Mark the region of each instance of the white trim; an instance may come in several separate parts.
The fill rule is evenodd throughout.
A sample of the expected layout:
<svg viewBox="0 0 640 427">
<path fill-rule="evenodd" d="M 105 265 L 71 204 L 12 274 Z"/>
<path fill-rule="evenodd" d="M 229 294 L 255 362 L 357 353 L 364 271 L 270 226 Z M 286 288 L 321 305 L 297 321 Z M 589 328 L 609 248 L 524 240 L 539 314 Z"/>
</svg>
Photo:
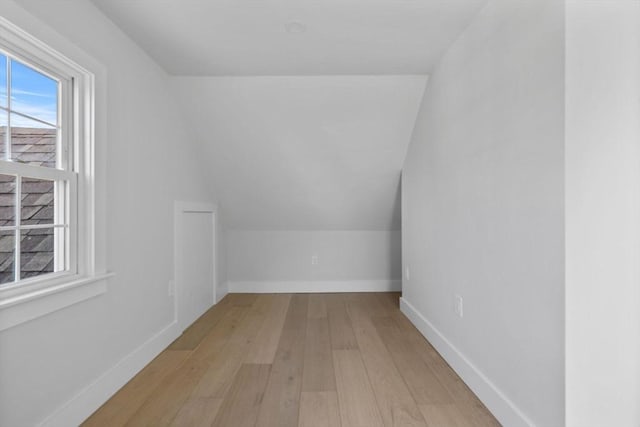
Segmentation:
<svg viewBox="0 0 640 427">
<path fill-rule="evenodd" d="M 65 135 L 70 136 L 74 146 L 66 147 L 72 154 L 72 159 L 61 153 L 68 169 L 43 168 L 3 161 L 0 165 L 3 173 L 69 182 L 69 186 L 66 190 L 64 212 L 66 217 L 63 222 L 67 227 L 65 234 L 68 242 L 64 259 L 67 271 L 32 280 L 16 281 L 16 286 L 4 286 L 0 291 L 0 330 L 5 329 L 106 292 L 107 275 L 103 274 L 104 263 L 103 242 L 100 242 L 100 259 L 96 259 L 96 210 L 95 129 L 95 78 L 94 74 L 0 16 L 0 38 L 2 42 L 2 51 L 30 66 L 34 66 L 45 73 L 56 77 L 63 87 L 59 108 L 59 119 Z M 99 194 L 100 201 L 104 201 L 104 194 Z M 74 96 L 73 102 L 69 98 L 70 94 Z M 27 306 L 18 308 L 23 302 Z"/>
<path fill-rule="evenodd" d="M 513 427 L 532 427 L 536 425 L 469 360 L 427 319 L 414 307 L 403 298 L 400 298 L 400 309 L 420 332 L 435 348 L 446 361 L 487 407 L 502 425 Z"/>
<path fill-rule="evenodd" d="M 174 308 L 174 320 L 181 329 L 181 332 L 189 326 L 184 319 L 180 319 L 179 314 L 179 300 L 181 293 L 181 288 L 182 284 L 179 279 L 182 275 L 182 252 L 180 248 L 180 242 L 183 240 L 182 217 L 184 213 L 211 213 L 213 222 L 212 224 L 213 234 L 213 259 L 211 260 L 213 267 L 212 288 L 213 286 L 213 299 L 211 302 L 211 307 L 217 303 L 217 272 L 218 266 L 216 261 L 218 252 L 217 242 L 218 224 L 218 210 L 216 204 L 203 202 L 194 202 L 174 201 L 174 267 L 173 286 Z"/>
<path fill-rule="evenodd" d="M 17 55 L 18 59 L 27 58 L 31 59 L 32 54 L 35 50 L 39 59 L 35 60 L 36 65 L 40 67 L 45 73 L 62 74 L 73 74 L 78 71 L 88 74 L 87 70 L 65 56 L 30 34 L 3 17 L 0 17 L 0 34 L 3 39 L 3 44 L 10 49 L 12 55 Z M 52 71 L 48 71 L 53 67 L 55 67 Z"/>
<path fill-rule="evenodd" d="M 115 274 L 104 274 L 104 275 L 82 278 L 71 281 L 67 278 L 56 286 L 48 286 L 42 289 L 10 298 L 0 300 L 0 332 L 20 324 L 51 313 L 69 306 L 105 293 L 107 289 L 107 279 Z"/>
<path fill-rule="evenodd" d="M 57 180 L 69 180 L 74 179 L 75 173 L 70 171 L 46 167 L 7 161 L 0 159 L 2 168 L 2 173 L 10 175 L 19 175 L 23 177 L 56 181 Z"/>
<path fill-rule="evenodd" d="M 228 288 L 230 293 L 330 293 L 353 292 L 378 292 L 401 291 L 401 280 L 346 280 L 344 281 L 232 281 L 228 282 Z"/>
<path fill-rule="evenodd" d="M 180 335 L 177 323 L 173 322 L 153 336 L 139 347 L 123 358 L 100 376 L 91 384 L 82 390 L 75 396 L 43 421 L 39 426 L 48 427 L 63 427 L 79 425 L 84 421 L 116 392 L 138 373 Z"/>
</svg>

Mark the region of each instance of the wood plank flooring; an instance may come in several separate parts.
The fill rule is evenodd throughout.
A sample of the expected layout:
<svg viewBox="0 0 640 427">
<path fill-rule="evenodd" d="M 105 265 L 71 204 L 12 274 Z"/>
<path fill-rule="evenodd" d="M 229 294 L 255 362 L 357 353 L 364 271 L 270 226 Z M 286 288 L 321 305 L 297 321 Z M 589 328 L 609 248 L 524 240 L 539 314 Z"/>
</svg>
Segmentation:
<svg viewBox="0 0 640 427">
<path fill-rule="evenodd" d="M 408 426 L 433 427 L 488 427 L 500 425 L 479 400 L 398 309 L 399 293 L 362 293 L 355 294 L 231 294 L 207 312 L 88 419 L 82 426 L 110 426 L 321 427 L 385 427 Z"/>
</svg>

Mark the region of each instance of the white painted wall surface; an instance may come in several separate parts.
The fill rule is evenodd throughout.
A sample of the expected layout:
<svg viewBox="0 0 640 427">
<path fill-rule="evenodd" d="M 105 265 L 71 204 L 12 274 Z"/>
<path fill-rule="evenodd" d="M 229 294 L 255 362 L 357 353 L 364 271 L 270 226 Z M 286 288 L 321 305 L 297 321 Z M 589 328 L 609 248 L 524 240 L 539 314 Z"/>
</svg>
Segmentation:
<svg viewBox="0 0 640 427">
<path fill-rule="evenodd" d="M 229 231 L 228 240 L 228 273 L 230 282 L 318 281 L 400 280 L 401 276 L 400 231 L 239 231 Z"/>
<path fill-rule="evenodd" d="M 87 1 L 24 1 L 0 0 L 1 15 L 74 59 L 82 57 L 81 49 L 106 67 L 106 80 L 98 79 L 98 129 L 107 137 L 97 142 L 98 157 L 106 158 L 107 170 L 99 170 L 99 176 L 106 176 L 107 209 L 100 213 L 107 224 L 107 269 L 116 273 L 116 277 L 110 280 L 107 294 L 75 305 L 0 333 L 0 426 L 31 426 L 39 424 L 133 351 L 173 322 L 173 299 L 168 296 L 168 283 L 173 275 L 173 200 L 205 201 L 210 199 L 192 139 L 179 117 L 170 93 L 166 74 Z"/>
<path fill-rule="evenodd" d="M 177 220 L 175 238 L 176 250 L 174 254 L 175 259 L 174 274 L 176 286 L 177 320 L 181 330 L 185 330 L 211 307 L 215 302 L 217 298 L 215 287 L 216 282 L 213 276 L 217 274 L 215 270 L 215 246 L 214 225 L 216 221 L 214 207 L 210 205 L 191 204 L 184 204 L 177 208 Z"/>
<path fill-rule="evenodd" d="M 195 132 L 208 166 L 209 182 L 225 211 L 227 226 L 236 230 L 391 230 L 400 228 L 399 195 L 400 172 L 426 80 L 426 76 L 346 76 L 176 77 L 171 79 L 176 99 L 188 124 Z"/>
<path fill-rule="evenodd" d="M 482 382 L 480 397 L 506 426 L 531 424 L 554 427 L 564 424 L 564 190 L 564 17 L 563 2 L 491 0 L 444 56 L 430 76 L 406 160 L 403 178 L 403 263 L 410 271 L 410 279 L 403 282 L 403 298 L 447 340 L 476 382 Z M 464 297 L 464 317 L 458 317 L 454 311 L 455 294 Z"/>
<path fill-rule="evenodd" d="M 632 0 L 570 1 L 567 6 L 566 67 L 567 82 L 566 103 L 566 315 L 567 427 L 596 427 L 600 426 L 635 427 L 640 426 L 640 2 Z"/>
<path fill-rule="evenodd" d="M 224 208 L 218 204 L 217 221 L 216 262 L 216 269 L 217 281 L 216 298 L 219 302 L 228 292 L 228 253 L 227 244 L 229 231 L 227 228 Z"/>
<path fill-rule="evenodd" d="M 402 163 L 426 80 L 426 76 L 347 76 L 174 77 L 170 80 L 185 119 L 194 130 L 206 159 L 209 182 L 225 211 L 225 224 L 234 231 L 229 232 L 227 247 L 228 280 L 232 290 L 251 289 L 285 289 L 302 290 L 315 285 L 322 291 L 323 282 L 365 281 L 397 281 L 400 277 L 399 233 L 388 231 L 400 228 L 399 181 Z M 273 282 L 300 282 L 293 287 L 275 288 Z M 311 265 L 311 256 L 320 251 L 318 265 Z M 241 282 L 249 285 L 241 288 L 236 285 Z"/>
</svg>

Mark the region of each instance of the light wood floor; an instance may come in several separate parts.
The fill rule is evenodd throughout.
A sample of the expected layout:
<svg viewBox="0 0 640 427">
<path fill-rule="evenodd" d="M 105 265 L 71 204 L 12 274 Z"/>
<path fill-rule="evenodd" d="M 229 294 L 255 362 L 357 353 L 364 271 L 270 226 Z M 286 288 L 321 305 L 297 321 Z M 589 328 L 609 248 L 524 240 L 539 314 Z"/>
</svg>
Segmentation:
<svg viewBox="0 0 640 427">
<path fill-rule="evenodd" d="M 230 294 L 193 324 L 174 342 L 88 419 L 83 426 L 159 426 L 292 427 L 499 426 L 496 420 L 440 356 L 398 310 L 398 293 L 355 294 Z"/>
</svg>

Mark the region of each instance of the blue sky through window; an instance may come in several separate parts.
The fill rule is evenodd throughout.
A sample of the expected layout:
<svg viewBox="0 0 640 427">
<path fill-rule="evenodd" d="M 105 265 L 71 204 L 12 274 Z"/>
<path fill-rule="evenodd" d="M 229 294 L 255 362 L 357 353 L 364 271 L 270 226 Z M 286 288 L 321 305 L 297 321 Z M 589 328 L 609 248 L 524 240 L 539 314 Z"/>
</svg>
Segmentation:
<svg viewBox="0 0 640 427">
<path fill-rule="evenodd" d="M 0 55 L 0 107 L 7 107 L 7 80 L 6 67 L 7 59 L 4 55 Z"/>
<path fill-rule="evenodd" d="M 0 106 L 7 108 L 7 85 L 10 84 L 11 90 L 11 111 L 41 120 L 55 126 L 57 122 L 58 96 L 58 82 L 19 62 L 0 55 Z M 44 124 L 16 114 L 11 114 L 11 125 L 19 127 L 49 127 Z M 7 82 L 7 60 L 11 68 L 11 81 Z M 0 121 L 4 121 L 0 113 Z M 2 125 L 7 123 L 0 123 Z"/>
</svg>

